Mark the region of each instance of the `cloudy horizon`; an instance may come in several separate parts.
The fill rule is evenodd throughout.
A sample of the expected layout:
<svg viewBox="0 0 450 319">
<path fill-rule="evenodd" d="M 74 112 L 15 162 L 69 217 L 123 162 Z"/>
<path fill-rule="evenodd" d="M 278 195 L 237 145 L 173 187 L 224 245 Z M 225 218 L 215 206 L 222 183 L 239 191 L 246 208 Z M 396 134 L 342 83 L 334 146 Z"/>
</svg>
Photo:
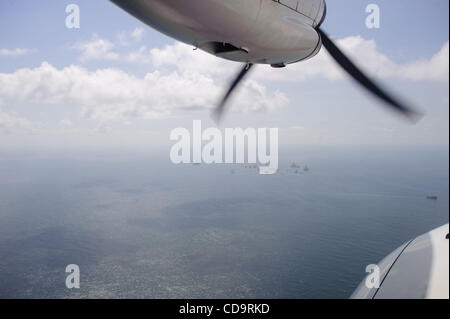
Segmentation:
<svg viewBox="0 0 450 319">
<path fill-rule="evenodd" d="M 0 133 L 3 147 L 64 144 L 89 145 L 93 139 L 106 140 L 112 145 L 135 143 L 161 144 L 167 141 L 170 130 L 179 126 L 189 126 L 195 118 L 202 120 L 208 125 L 214 125 L 209 113 L 241 65 L 220 59 L 165 37 L 128 16 L 107 1 L 97 2 L 79 1 L 81 13 L 81 29 L 69 30 L 64 27 L 65 7 L 69 2 L 51 7 L 49 1 L 43 1 L 49 21 L 43 22 L 41 31 L 58 25 L 53 31 L 55 41 L 46 40 L 39 45 L 29 33 L 37 17 L 11 24 L 25 6 L 36 6 L 23 1 L 2 3 L 2 12 L 9 17 L 2 22 L 3 31 L 6 23 L 12 31 L 0 47 Z M 233 99 L 232 108 L 223 126 L 278 127 L 281 131 L 279 144 L 294 145 L 403 144 L 448 145 L 448 114 L 449 50 L 448 31 L 431 32 L 435 24 L 414 33 L 414 26 L 408 39 L 402 38 L 402 45 L 385 40 L 399 37 L 407 26 L 389 29 L 400 5 L 381 0 L 382 24 L 379 30 L 366 30 L 364 6 L 351 6 L 348 0 L 342 3 L 350 17 L 349 23 L 359 27 L 350 31 L 336 24 L 340 17 L 335 15 L 337 3 L 331 2 L 325 27 L 355 62 L 385 86 L 424 113 L 425 117 L 415 126 L 386 111 L 380 102 L 369 96 L 349 79 L 323 50 L 313 59 L 279 70 L 259 65 Z M 433 5 L 413 4 L 408 12 L 409 18 L 424 14 L 448 24 L 448 1 L 434 1 Z M 94 21 L 94 10 L 101 10 L 103 19 Z M 426 54 L 414 48 L 421 45 L 426 47 Z"/>
</svg>

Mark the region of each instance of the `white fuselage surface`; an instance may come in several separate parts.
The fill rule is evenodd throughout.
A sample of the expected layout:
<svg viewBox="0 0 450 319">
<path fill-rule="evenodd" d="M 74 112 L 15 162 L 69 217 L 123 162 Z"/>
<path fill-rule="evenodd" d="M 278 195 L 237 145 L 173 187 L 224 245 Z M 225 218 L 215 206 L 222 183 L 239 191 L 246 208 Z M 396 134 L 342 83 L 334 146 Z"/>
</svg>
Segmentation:
<svg viewBox="0 0 450 319">
<path fill-rule="evenodd" d="M 316 29 L 324 19 L 326 12 L 325 0 L 164 0 L 111 0 L 116 4 L 151 27 L 175 39 L 206 51 L 217 56 L 227 59 L 240 62 L 279 65 L 297 62 L 314 56 L 321 49 L 321 39 Z"/>
</svg>

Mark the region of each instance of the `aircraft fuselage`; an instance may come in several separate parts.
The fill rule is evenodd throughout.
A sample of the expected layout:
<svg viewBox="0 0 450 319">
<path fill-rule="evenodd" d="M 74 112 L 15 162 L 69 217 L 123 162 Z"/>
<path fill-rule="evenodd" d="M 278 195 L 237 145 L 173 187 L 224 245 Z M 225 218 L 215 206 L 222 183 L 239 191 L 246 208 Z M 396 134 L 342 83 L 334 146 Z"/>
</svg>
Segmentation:
<svg viewBox="0 0 450 319">
<path fill-rule="evenodd" d="M 316 29 L 324 19 L 326 12 L 325 0 L 199 0 L 110 0 L 151 27 L 175 39 L 203 50 L 222 58 L 240 62 L 266 64 L 281 66 L 307 59 L 318 53 L 321 47 L 321 39 Z"/>
</svg>

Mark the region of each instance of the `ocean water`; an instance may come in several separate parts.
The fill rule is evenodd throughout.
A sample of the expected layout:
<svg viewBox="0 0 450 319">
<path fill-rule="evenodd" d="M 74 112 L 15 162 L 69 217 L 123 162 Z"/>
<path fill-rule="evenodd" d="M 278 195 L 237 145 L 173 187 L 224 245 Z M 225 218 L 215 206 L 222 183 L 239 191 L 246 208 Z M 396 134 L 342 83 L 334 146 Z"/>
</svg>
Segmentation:
<svg viewBox="0 0 450 319">
<path fill-rule="evenodd" d="M 64 153 L 40 154 L 29 152 L 0 152 L 0 298 L 348 298 L 364 276 L 366 265 L 376 263 L 404 242 L 449 221 L 449 147 L 363 147 L 345 148 L 312 147 L 280 151 L 280 172 L 272 176 L 260 176 L 256 169 L 238 165 L 172 165 L 167 152 L 131 153 Z M 81 271 L 81 289 L 68 290 L 65 285 L 67 264 L 78 264 Z M 289 168 L 293 161 L 309 167 L 309 172 Z M 439 195 L 439 201 L 426 200 L 427 195 Z"/>
</svg>

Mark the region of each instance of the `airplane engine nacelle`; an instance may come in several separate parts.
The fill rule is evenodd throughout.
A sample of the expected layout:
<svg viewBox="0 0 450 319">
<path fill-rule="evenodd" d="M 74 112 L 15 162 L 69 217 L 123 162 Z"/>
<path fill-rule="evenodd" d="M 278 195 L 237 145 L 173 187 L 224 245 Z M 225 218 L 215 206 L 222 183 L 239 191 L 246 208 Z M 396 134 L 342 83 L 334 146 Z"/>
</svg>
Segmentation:
<svg viewBox="0 0 450 319">
<path fill-rule="evenodd" d="M 325 16 L 326 8 L 324 0 L 225 0 L 111 0 L 115 3 L 145 23 L 173 38 L 201 49 L 217 56 L 234 61 L 280 65 L 297 62 L 314 56 L 321 49 L 321 39 L 315 28 L 319 26 Z"/>
</svg>

